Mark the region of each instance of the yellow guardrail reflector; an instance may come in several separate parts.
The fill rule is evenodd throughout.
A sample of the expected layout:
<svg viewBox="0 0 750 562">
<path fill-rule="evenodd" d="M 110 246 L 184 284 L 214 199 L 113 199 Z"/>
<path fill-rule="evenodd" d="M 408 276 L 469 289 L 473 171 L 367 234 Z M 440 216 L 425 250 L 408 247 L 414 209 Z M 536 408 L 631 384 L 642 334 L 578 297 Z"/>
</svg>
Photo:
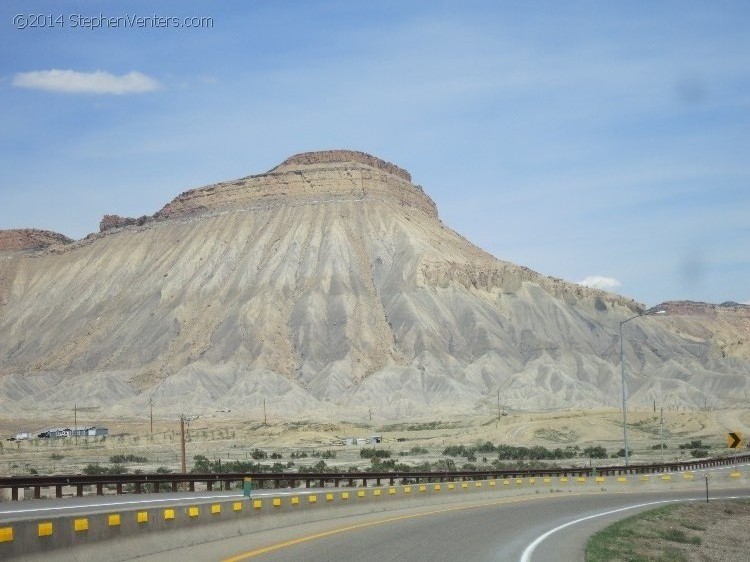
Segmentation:
<svg viewBox="0 0 750 562">
<path fill-rule="evenodd" d="M 448 489 L 450 490 L 454 490 L 455 489 L 455 485 L 453 483 L 449 483 L 448 485 Z"/>
<path fill-rule="evenodd" d="M 505 486 L 509 486 L 510 484 L 510 480 L 505 479 L 504 481 L 503 479 L 503 485 Z"/>
<path fill-rule="evenodd" d="M 693 473 L 687 472 L 683 474 L 683 478 L 689 480 L 695 479 Z"/>
<path fill-rule="evenodd" d="M 439 484 L 435 484 L 434 486 L 434 490 L 436 491 L 440 491 L 441 489 L 441 485 Z"/>
<path fill-rule="evenodd" d="M 380 496 L 381 494 L 381 490 L 379 489 L 375 489 L 373 492 L 373 496 Z"/>
<path fill-rule="evenodd" d="M 299 497 L 297 496 L 293 496 L 291 499 L 291 504 L 294 505 L 298 505 L 299 503 Z"/>
<path fill-rule="evenodd" d="M 543 483 L 547 484 L 551 483 L 552 478 L 546 477 L 544 478 L 543 479 Z"/>
<path fill-rule="evenodd" d="M 419 491 L 422 492 L 426 492 L 426 486 L 424 485 L 420 485 L 419 487 Z"/>
<path fill-rule="evenodd" d="M 739 478 L 741 477 L 741 473 L 737 471 L 730 473 L 730 476 L 733 478 Z"/>
<path fill-rule="evenodd" d="M 262 500 L 258 499 L 254 499 L 256 500 L 253 500 L 253 508 L 256 509 L 262 509 Z"/>
<path fill-rule="evenodd" d="M 242 502 L 234 502 L 233 505 L 233 510 L 236 511 L 241 511 L 242 509 Z M 257 500 L 255 501 L 259 501 L 261 500 Z"/>
<path fill-rule="evenodd" d="M 405 486 L 404 489 L 404 493 L 408 494 L 409 493 L 411 492 L 411 487 L 409 486 Z"/>
<path fill-rule="evenodd" d="M 584 477 L 578 477 L 577 480 L 580 483 L 584 483 L 586 482 L 586 478 Z"/>
<path fill-rule="evenodd" d="M 38 524 L 38 536 L 40 537 L 47 536 L 51 536 L 53 533 L 53 526 L 52 522 L 43 522 Z"/>
<path fill-rule="evenodd" d="M 518 485 L 522 485 L 523 483 L 523 479 L 519 478 L 515 480 L 515 483 Z"/>
<path fill-rule="evenodd" d="M 595 483 L 602 483 L 606 481 L 605 477 L 603 477 L 599 476 L 601 477 L 596 477 L 595 481 L 597 482 Z"/>
<path fill-rule="evenodd" d="M 490 487 L 495 487 L 496 485 L 496 481 L 491 479 L 489 483 Z"/>
<path fill-rule="evenodd" d="M 535 484 L 536 480 L 537 479 L 533 478 L 534 477 L 528 479 L 530 485 L 531 484 Z"/>
<path fill-rule="evenodd" d="M 5 542 L 10 542 L 14 540 L 13 527 L 0 527 L 0 543 Z"/>
<path fill-rule="evenodd" d="M 468 483 L 464 482 L 462 482 L 461 487 L 463 489 L 467 489 L 468 487 Z"/>
<path fill-rule="evenodd" d="M 617 478 L 618 482 L 625 483 L 627 482 L 627 478 L 621 476 Z"/>
<path fill-rule="evenodd" d="M 342 492 L 341 494 L 341 498 L 342 500 L 346 500 L 349 499 L 349 493 L 347 492 Z"/>
<path fill-rule="evenodd" d="M 396 489 L 394 488 L 389 488 L 389 495 L 395 495 L 396 493 Z"/>
<path fill-rule="evenodd" d="M 274 507 L 278 507 L 281 506 L 281 499 L 279 498 L 273 498 L 273 502 L 272 503 Z"/>
<path fill-rule="evenodd" d="M 331 502 L 329 501 L 333 501 L 334 497 L 334 494 L 332 493 L 327 493 L 326 496 L 326 501 Z"/>
<path fill-rule="evenodd" d="M 667 481 L 671 480 L 671 475 L 669 474 L 664 474 L 666 475 L 662 475 L 661 478 L 662 480 Z"/>
<path fill-rule="evenodd" d="M 649 481 L 650 478 L 649 475 L 642 475 L 638 478 L 642 481 Z"/>
<path fill-rule="evenodd" d="M 317 496 L 315 495 L 309 495 L 308 498 L 309 503 L 317 503 Z"/>
<path fill-rule="evenodd" d="M 110 514 L 108 517 L 108 525 L 111 526 L 119 526 L 120 524 L 120 514 Z"/>
<path fill-rule="evenodd" d="M 365 491 L 363 490 L 358 490 L 357 492 L 357 496 L 360 497 L 365 497 Z"/>
<path fill-rule="evenodd" d="M 560 482 L 568 482 L 568 478 L 566 477 L 560 477 Z"/>
<path fill-rule="evenodd" d="M 196 506 L 190 506 L 188 509 L 188 513 L 189 517 L 197 517 L 199 514 L 199 508 Z"/>
<path fill-rule="evenodd" d="M 221 505 L 219 504 L 212 504 L 211 507 L 211 514 L 220 514 L 221 512 Z"/>
<path fill-rule="evenodd" d="M 149 519 L 148 512 L 144 511 L 141 511 L 137 512 L 137 523 L 144 523 L 148 522 Z"/>
<path fill-rule="evenodd" d="M 77 519 L 74 519 L 74 531 L 77 532 L 87 531 L 89 527 L 88 520 L 88 518 L 81 518 Z"/>
<path fill-rule="evenodd" d="M 175 518 L 175 510 L 173 509 L 165 509 L 164 512 L 164 519 L 167 520 L 174 520 Z"/>
</svg>

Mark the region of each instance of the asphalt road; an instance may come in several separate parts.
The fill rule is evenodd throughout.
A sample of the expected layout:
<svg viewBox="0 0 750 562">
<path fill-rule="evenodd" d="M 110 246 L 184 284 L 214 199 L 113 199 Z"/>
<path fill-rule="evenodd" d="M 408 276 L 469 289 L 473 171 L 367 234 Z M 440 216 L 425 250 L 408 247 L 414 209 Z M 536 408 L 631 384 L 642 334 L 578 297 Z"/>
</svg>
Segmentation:
<svg viewBox="0 0 750 562">
<path fill-rule="evenodd" d="M 699 488 L 692 492 L 590 493 L 562 492 L 558 494 L 499 498 L 469 501 L 458 504 L 403 509 L 360 516 L 353 516 L 259 532 L 139 558 L 139 562 L 200 561 L 238 562 L 248 560 L 268 562 L 293 561 L 359 562 L 478 561 L 551 562 L 582 560 L 585 543 L 591 534 L 617 520 L 671 501 L 706 501 Z M 750 497 L 750 487 L 712 492 L 711 497 Z"/>
<path fill-rule="evenodd" d="M 0 523 L 3 523 L 63 515 L 90 515 L 110 512 L 114 509 L 131 509 L 157 507 L 161 506 L 196 505 L 244 498 L 241 490 L 224 491 L 146 494 L 108 495 L 99 496 L 93 495 L 55 499 L 27 500 L 16 502 L 0 502 Z M 321 488 L 308 488 L 310 489 L 253 490 L 252 497 L 279 497 L 320 492 Z"/>
</svg>

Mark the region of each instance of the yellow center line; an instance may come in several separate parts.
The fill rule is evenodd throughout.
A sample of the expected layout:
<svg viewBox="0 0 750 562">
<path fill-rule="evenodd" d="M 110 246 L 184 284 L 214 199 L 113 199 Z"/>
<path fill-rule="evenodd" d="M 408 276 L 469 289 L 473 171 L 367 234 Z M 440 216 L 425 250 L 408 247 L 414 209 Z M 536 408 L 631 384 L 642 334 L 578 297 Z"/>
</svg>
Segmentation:
<svg viewBox="0 0 750 562">
<path fill-rule="evenodd" d="M 310 535 L 245 552 L 223 560 L 222 562 L 237 562 L 299 544 L 334 535 L 360 529 L 393 522 L 450 512 L 528 501 L 544 499 L 551 499 L 555 497 L 567 497 L 591 494 L 593 492 L 582 492 L 580 493 L 572 493 L 556 496 L 523 496 L 519 498 L 507 499 L 464 506 L 446 508 L 414 514 L 398 516 L 371 522 L 352 525 Z"/>
</svg>

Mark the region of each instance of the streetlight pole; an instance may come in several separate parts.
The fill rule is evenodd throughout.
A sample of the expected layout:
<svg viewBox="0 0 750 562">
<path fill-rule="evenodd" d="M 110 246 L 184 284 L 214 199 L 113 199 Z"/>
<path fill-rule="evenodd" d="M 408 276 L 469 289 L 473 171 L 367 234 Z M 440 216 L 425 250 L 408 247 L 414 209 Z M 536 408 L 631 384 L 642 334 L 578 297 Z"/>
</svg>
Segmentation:
<svg viewBox="0 0 750 562">
<path fill-rule="evenodd" d="M 629 466 L 629 452 L 627 430 L 626 388 L 625 387 L 625 368 L 623 338 L 623 325 L 630 321 L 643 316 L 658 314 L 663 314 L 667 311 L 661 310 L 656 311 L 648 311 L 638 314 L 620 322 L 619 328 L 620 338 L 621 379 L 622 404 L 623 418 L 623 435 L 624 441 L 625 467 Z"/>
</svg>

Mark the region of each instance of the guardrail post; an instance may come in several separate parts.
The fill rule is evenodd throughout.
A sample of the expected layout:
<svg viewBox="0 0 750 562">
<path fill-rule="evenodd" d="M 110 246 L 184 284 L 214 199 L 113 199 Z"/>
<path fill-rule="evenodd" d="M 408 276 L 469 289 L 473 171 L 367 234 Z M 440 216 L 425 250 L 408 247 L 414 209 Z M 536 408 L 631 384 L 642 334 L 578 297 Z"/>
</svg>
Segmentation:
<svg viewBox="0 0 750 562">
<path fill-rule="evenodd" d="M 136 482 L 135 485 L 135 493 L 137 494 L 141 494 L 142 492 L 142 487 L 141 482 Z"/>
<path fill-rule="evenodd" d="M 40 499 L 41 497 L 41 487 L 39 486 L 34 486 L 34 499 Z"/>
<path fill-rule="evenodd" d="M 101 483 L 97 483 L 96 486 L 96 495 L 98 496 L 102 496 L 103 494 L 103 484 Z"/>
<path fill-rule="evenodd" d="M 118 495 L 122 495 L 123 493 L 123 484 L 118 482 L 116 485 L 116 494 Z"/>
<path fill-rule="evenodd" d="M 192 479 L 189 483 L 189 491 L 191 492 L 195 492 L 195 483 Z"/>
<path fill-rule="evenodd" d="M 55 488 L 56 490 L 56 494 L 55 492 L 56 498 L 61 498 L 63 497 L 62 492 L 62 485 L 57 484 Z"/>
<path fill-rule="evenodd" d="M 172 492 L 178 492 L 178 483 L 177 481 L 173 481 L 171 484 Z"/>
<path fill-rule="evenodd" d="M 212 491 L 213 487 L 213 482 L 211 481 L 207 481 L 206 483 L 207 491 Z"/>
<path fill-rule="evenodd" d="M 78 484 L 76 487 L 76 496 L 78 497 L 82 497 L 83 495 L 83 486 L 82 484 Z"/>
</svg>

